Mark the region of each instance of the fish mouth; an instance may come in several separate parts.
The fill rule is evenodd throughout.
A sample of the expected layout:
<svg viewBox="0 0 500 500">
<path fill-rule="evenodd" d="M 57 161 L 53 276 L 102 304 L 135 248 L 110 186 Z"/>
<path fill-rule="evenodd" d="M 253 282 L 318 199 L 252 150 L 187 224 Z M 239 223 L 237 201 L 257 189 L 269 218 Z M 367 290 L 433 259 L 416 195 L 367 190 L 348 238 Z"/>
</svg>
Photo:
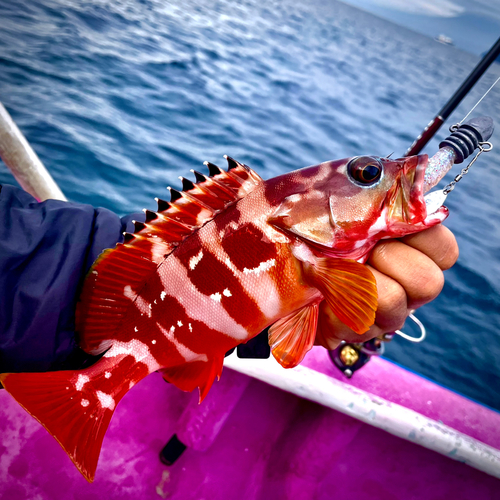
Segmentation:
<svg viewBox="0 0 500 500">
<path fill-rule="evenodd" d="M 399 160 L 400 164 L 400 170 L 392 187 L 388 192 L 386 199 L 386 204 L 388 212 L 388 219 L 397 225 L 412 226 L 422 227 L 423 226 L 432 226 L 444 220 L 448 214 L 448 210 L 443 206 L 437 207 L 432 213 L 428 213 L 426 203 L 424 196 L 424 182 L 426 169 L 428 165 L 428 155 L 419 155 Z"/>
</svg>

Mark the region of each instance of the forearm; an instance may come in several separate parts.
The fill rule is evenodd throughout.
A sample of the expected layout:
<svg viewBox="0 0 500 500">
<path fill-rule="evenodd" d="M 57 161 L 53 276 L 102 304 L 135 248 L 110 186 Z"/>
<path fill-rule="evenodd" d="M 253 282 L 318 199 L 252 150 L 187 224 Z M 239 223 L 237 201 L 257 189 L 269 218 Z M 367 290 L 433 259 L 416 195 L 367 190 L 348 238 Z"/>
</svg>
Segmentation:
<svg viewBox="0 0 500 500">
<path fill-rule="evenodd" d="M 50 200 L 40 203 L 20 189 L 5 185 L 0 191 L 0 329 L 0 372 L 44 371 L 80 367 L 90 362 L 91 358 L 77 347 L 74 329 L 75 306 L 83 280 L 93 262 L 104 248 L 113 247 L 120 238 L 124 227 L 119 217 L 112 212 L 87 205 Z"/>
</svg>

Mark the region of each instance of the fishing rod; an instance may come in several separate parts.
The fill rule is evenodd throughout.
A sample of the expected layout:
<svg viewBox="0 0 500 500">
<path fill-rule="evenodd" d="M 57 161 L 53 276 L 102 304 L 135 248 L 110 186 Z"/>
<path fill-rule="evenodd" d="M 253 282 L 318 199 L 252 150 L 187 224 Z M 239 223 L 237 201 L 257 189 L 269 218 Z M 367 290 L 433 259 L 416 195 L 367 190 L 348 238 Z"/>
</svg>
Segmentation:
<svg viewBox="0 0 500 500">
<path fill-rule="evenodd" d="M 500 37 L 487 53 L 472 71 L 459 88 L 417 138 L 407 151 L 404 156 L 410 156 L 418 154 L 429 141 L 437 132 L 442 125 L 472 88 L 484 73 L 500 54 Z"/>
</svg>

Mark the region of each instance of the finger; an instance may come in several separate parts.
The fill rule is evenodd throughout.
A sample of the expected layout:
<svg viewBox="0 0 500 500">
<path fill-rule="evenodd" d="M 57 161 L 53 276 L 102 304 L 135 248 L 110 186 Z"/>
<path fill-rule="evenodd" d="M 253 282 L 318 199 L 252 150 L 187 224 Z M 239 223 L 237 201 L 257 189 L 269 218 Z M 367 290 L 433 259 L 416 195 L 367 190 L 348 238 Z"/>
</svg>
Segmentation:
<svg viewBox="0 0 500 500">
<path fill-rule="evenodd" d="M 454 265 L 458 258 L 459 252 L 458 246 L 454 235 L 449 229 L 441 224 L 421 232 L 401 238 L 403 242 L 428 256 L 443 270 L 448 269 Z"/>
<path fill-rule="evenodd" d="M 318 323 L 318 328 L 316 338 L 316 345 L 322 345 L 329 349 L 333 349 L 343 340 L 350 342 L 363 342 L 387 332 L 393 331 L 402 327 L 408 314 L 407 301 L 406 293 L 402 286 L 396 281 L 381 273 L 370 266 L 368 266 L 372 272 L 377 282 L 378 298 L 378 307 L 376 312 L 375 323 L 368 331 L 361 335 L 354 332 L 337 318 L 328 306 L 325 301 L 321 302 Z"/>
<path fill-rule="evenodd" d="M 374 249 L 369 259 L 369 263 L 377 270 L 396 281 L 404 288 L 407 296 L 407 308 L 415 309 L 436 298 L 439 294 L 444 284 L 444 277 L 440 268 L 430 257 L 418 250 L 400 241 L 391 240 L 379 243 Z"/>
<path fill-rule="evenodd" d="M 333 313 L 324 301 L 320 307 L 320 314 L 318 320 L 318 324 L 315 345 L 320 345 L 330 350 L 334 349 L 339 345 L 342 340 L 359 343 L 364 342 L 381 335 L 385 333 L 378 325 L 374 324 L 368 331 L 361 335 L 357 334 L 341 322 Z"/>
<path fill-rule="evenodd" d="M 375 323 L 383 333 L 393 331 L 402 327 L 408 315 L 408 299 L 406 290 L 398 281 L 380 271 L 372 266 L 368 265 L 376 280 L 378 293 L 378 305 L 375 318 Z"/>
</svg>

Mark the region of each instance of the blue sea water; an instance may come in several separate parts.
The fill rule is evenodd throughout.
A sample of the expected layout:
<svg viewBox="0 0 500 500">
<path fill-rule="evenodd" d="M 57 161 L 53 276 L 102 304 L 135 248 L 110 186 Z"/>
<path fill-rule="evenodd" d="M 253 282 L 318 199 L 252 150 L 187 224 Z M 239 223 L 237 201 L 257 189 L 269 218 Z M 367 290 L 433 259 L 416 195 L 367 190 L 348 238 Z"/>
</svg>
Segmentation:
<svg viewBox="0 0 500 500">
<path fill-rule="evenodd" d="M 336 1 L 252 0 L 186 0 L 174 3 L 161 0 L 0 0 L 0 98 L 69 199 L 106 207 L 122 214 L 155 207 L 153 197 L 167 197 L 166 185 L 179 186 L 178 176 L 200 168 L 203 161 L 221 162 L 226 153 L 254 167 L 264 178 L 325 160 L 365 154 L 401 156 L 478 61 L 477 57 L 434 41 Z M 496 131 L 491 140 L 498 148 L 482 156 L 448 199 L 451 215 L 445 224 L 455 232 L 461 251 L 459 261 L 446 275 L 446 285 L 438 299 L 417 311 L 428 330 L 428 340 L 416 346 L 398 338 L 387 347 L 387 358 L 474 399 L 500 410 L 500 153 L 500 134 Z M 458 122 L 500 73 L 500 67 L 495 63 L 446 124 Z M 495 88 L 476 111 L 500 119 L 500 89 Z M 433 154 L 447 133 L 445 127 L 424 151 Z M 0 183 L 16 183 L 5 167 L 0 164 Z"/>
</svg>

